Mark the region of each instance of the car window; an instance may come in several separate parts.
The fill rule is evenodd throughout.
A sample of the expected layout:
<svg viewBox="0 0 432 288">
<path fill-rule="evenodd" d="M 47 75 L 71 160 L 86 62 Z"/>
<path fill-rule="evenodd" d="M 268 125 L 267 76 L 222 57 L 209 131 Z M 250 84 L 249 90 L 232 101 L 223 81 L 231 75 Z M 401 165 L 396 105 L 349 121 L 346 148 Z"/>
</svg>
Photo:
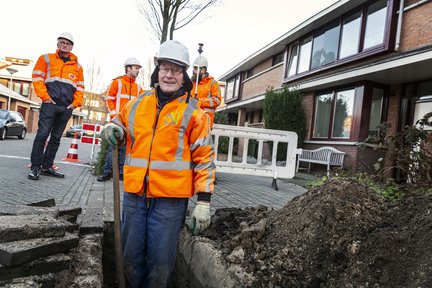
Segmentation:
<svg viewBox="0 0 432 288">
<path fill-rule="evenodd" d="M 3 110 L 1 110 L 0 113 L 0 119 L 7 119 L 8 112 Z"/>
<path fill-rule="evenodd" d="M 23 122 L 24 121 L 22 115 L 20 113 L 16 112 L 14 113 L 13 113 L 15 117 L 18 122 Z"/>
<path fill-rule="evenodd" d="M 15 115 L 13 114 L 15 113 L 10 113 L 9 118 L 12 122 L 16 122 L 17 120 Z"/>
</svg>

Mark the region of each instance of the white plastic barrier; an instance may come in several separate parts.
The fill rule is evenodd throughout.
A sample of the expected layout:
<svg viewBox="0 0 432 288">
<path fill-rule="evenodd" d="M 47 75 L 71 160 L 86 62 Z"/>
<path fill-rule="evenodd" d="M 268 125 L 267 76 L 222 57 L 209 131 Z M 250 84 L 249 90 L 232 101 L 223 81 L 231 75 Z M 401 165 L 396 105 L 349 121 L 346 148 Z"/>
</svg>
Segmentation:
<svg viewBox="0 0 432 288">
<path fill-rule="evenodd" d="M 295 132 L 245 127 L 214 124 L 212 132 L 214 139 L 216 157 L 215 164 L 218 172 L 222 172 L 251 175 L 268 176 L 275 178 L 293 178 L 295 174 L 297 145 L 298 136 Z M 248 163 L 247 154 L 249 143 L 252 139 L 258 141 L 258 149 L 256 163 Z M 277 148 L 279 143 L 287 143 L 287 155 L 285 160 L 276 163 Z M 229 137 L 228 155 L 220 155 L 218 148 L 221 137 Z M 242 155 L 238 155 L 236 161 L 233 161 L 234 138 L 239 138 L 239 143 L 242 143 Z M 273 148 L 271 152 L 271 159 L 265 159 L 268 161 L 263 161 L 264 149 L 269 149 L 269 145 L 264 145 L 265 142 L 273 142 Z"/>
</svg>

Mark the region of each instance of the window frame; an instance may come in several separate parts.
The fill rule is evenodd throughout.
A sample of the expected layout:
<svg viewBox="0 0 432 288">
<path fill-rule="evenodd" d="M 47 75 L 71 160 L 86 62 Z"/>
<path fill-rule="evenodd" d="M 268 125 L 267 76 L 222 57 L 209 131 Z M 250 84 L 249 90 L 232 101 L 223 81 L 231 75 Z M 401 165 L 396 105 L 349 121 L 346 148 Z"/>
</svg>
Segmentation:
<svg viewBox="0 0 432 288">
<path fill-rule="evenodd" d="M 337 142 L 344 141 L 352 141 L 355 137 L 354 128 L 355 130 L 355 121 L 354 117 L 356 116 L 356 104 L 358 96 L 358 87 L 350 85 L 352 86 L 348 86 L 340 87 L 333 89 L 329 89 L 322 91 L 317 92 L 314 96 L 313 103 L 312 128 L 310 134 L 310 139 L 316 141 L 333 141 Z M 350 130 L 350 134 L 348 138 L 337 137 L 333 137 L 336 105 L 336 97 L 338 93 L 343 91 L 347 91 L 352 89 L 354 93 L 353 106 L 352 117 Z M 329 121 L 328 126 L 327 137 L 314 137 L 316 119 L 317 109 L 317 98 L 322 95 L 331 95 L 332 98 L 331 103 Z"/>
<path fill-rule="evenodd" d="M 242 73 L 239 73 L 235 75 L 227 80 L 225 90 L 225 102 L 227 103 L 240 99 L 241 91 L 242 87 Z M 233 96 L 228 99 L 227 97 L 228 95 L 229 82 L 233 81 L 232 95 Z"/>
<path fill-rule="evenodd" d="M 387 12 L 385 20 L 385 26 L 383 43 L 364 49 L 364 41 L 366 26 L 368 8 L 381 0 L 374 0 L 362 4 L 342 15 L 329 21 L 323 25 L 319 26 L 310 33 L 306 34 L 302 37 L 292 42 L 287 45 L 287 55 L 285 59 L 284 78 L 283 82 L 288 83 L 310 75 L 330 69 L 351 62 L 355 61 L 378 54 L 389 51 L 395 40 L 395 22 L 393 18 L 397 8 L 393 0 L 387 0 Z M 330 25 L 335 21 L 339 21 L 339 38 L 338 51 L 336 60 L 323 66 L 311 69 L 313 44 L 314 39 L 318 32 L 322 32 L 323 27 Z M 359 43 L 358 53 L 340 59 L 341 39 L 343 20 L 361 11 L 361 20 L 359 38 L 360 36 Z M 298 72 L 301 53 L 300 52 L 302 42 L 310 37 L 312 42 L 311 54 L 309 64 L 309 69 L 300 73 Z M 297 46 L 297 51 L 295 67 L 295 71 L 294 75 L 289 75 L 291 56 L 294 46 Z"/>
<path fill-rule="evenodd" d="M 311 127 L 309 135 L 309 139 L 312 141 L 329 141 L 333 142 L 356 141 L 362 141 L 369 136 L 369 125 L 371 110 L 372 93 L 374 88 L 381 89 L 383 90 L 383 100 L 381 110 L 381 116 L 380 123 L 386 121 L 387 117 L 389 87 L 380 83 L 369 81 L 360 81 L 362 82 L 352 83 L 347 85 L 332 87 L 328 89 L 317 91 L 314 93 L 313 106 Z M 350 137 L 346 138 L 332 137 L 335 105 L 335 97 L 338 92 L 350 89 L 354 89 L 354 101 L 351 124 Z M 327 137 L 314 137 L 315 125 L 315 118 L 317 113 L 316 108 L 316 103 L 317 97 L 326 94 L 332 94 L 332 105 L 330 111 L 328 135 Z"/>
</svg>

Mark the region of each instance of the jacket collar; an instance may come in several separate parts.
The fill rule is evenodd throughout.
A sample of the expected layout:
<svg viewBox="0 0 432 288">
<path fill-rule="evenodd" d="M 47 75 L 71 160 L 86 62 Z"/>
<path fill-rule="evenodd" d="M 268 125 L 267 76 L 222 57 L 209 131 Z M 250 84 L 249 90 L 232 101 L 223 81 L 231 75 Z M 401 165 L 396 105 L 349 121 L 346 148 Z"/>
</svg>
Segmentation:
<svg viewBox="0 0 432 288">
<path fill-rule="evenodd" d="M 71 52 L 69 52 L 69 57 L 71 61 L 77 61 L 77 56 Z M 60 58 L 59 51 L 59 49 L 57 49 L 55 54 L 57 58 Z"/>
<path fill-rule="evenodd" d="M 126 75 L 121 76 L 121 80 L 122 78 L 125 82 L 130 83 L 135 83 L 135 81 L 136 79 L 130 77 L 125 74 Z"/>
</svg>

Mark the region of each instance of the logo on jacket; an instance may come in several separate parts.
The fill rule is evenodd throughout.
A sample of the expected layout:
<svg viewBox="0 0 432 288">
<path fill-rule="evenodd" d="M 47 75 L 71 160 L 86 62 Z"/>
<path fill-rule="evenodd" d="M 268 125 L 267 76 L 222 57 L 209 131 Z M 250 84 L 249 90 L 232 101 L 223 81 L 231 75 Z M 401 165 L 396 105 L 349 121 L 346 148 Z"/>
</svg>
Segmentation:
<svg viewBox="0 0 432 288">
<path fill-rule="evenodd" d="M 177 113 L 169 113 L 166 117 L 164 121 L 164 125 L 177 125 L 180 118 L 179 115 L 179 113 L 175 112 Z"/>
<path fill-rule="evenodd" d="M 73 73 L 69 73 L 69 78 L 73 80 L 77 79 L 76 78 L 76 77 Z"/>
</svg>

